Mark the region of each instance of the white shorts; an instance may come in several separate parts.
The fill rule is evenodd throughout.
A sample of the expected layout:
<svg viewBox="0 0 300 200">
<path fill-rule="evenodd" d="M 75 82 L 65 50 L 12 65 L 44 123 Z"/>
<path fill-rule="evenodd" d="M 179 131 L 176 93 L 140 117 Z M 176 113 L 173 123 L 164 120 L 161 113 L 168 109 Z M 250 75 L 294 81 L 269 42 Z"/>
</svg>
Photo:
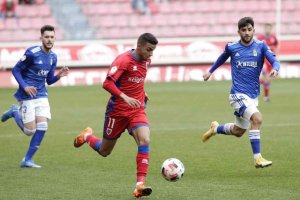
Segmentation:
<svg viewBox="0 0 300 200">
<path fill-rule="evenodd" d="M 38 98 L 40 99 L 36 99 L 30 100 L 20 101 L 20 108 L 21 112 L 22 120 L 24 124 L 33 121 L 35 121 L 36 116 L 46 117 L 47 119 L 51 119 L 50 106 L 47 98 Z"/>
<path fill-rule="evenodd" d="M 258 98 L 253 99 L 248 96 L 244 94 L 230 94 L 229 97 L 229 102 L 235 111 L 234 113 L 235 115 L 235 120 L 234 124 L 243 129 L 248 129 L 250 125 L 250 119 L 253 114 L 260 111 L 257 109 L 258 103 Z"/>
</svg>

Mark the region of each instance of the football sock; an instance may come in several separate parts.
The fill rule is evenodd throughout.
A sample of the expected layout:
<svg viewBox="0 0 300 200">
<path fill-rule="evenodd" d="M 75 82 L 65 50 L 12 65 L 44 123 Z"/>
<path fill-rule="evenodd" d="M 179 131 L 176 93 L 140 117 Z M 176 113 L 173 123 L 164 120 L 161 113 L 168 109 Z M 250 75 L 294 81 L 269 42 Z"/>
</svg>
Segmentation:
<svg viewBox="0 0 300 200">
<path fill-rule="evenodd" d="M 260 154 L 260 130 L 249 130 L 249 137 L 253 153 L 254 157 L 254 159 L 257 159 Z"/>
<path fill-rule="evenodd" d="M 264 82 L 264 96 L 267 97 L 269 96 L 269 89 L 270 83 L 268 82 Z"/>
<path fill-rule="evenodd" d="M 88 134 L 85 140 L 89 145 L 89 146 L 95 150 L 95 151 L 99 152 L 100 147 L 102 143 L 102 140 L 99 138 L 91 134 Z"/>
<path fill-rule="evenodd" d="M 217 126 L 215 132 L 219 134 L 231 135 L 232 134 L 231 131 L 231 126 L 234 124 L 232 123 L 227 123 L 223 125 L 219 125 L 218 128 Z"/>
<path fill-rule="evenodd" d="M 47 122 L 39 122 L 38 124 L 37 122 L 37 127 L 36 131 L 32 137 L 31 140 L 28 150 L 25 156 L 25 161 L 30 160 L 31 160 L 34 155 L 38 149 L 42 141 L 48 127 L 48 126 Z"/>
<path fill-rule="evenodd" d="M 145 180 L 146 175 L 148 170 L 149 158 L 149 145 L 146 145 L 142 146 L 138 146 L 138 150 L 136 158 L 137 170 L 137 182 L 144 182 Z"/>
<path fill-rule="evenodd" d="M 19 112 L 13 112 L 13 117 L 15 121 L 21 130 L 23 131 L 24 129 L 23 123 L 20 115 Z"/>
</svg>

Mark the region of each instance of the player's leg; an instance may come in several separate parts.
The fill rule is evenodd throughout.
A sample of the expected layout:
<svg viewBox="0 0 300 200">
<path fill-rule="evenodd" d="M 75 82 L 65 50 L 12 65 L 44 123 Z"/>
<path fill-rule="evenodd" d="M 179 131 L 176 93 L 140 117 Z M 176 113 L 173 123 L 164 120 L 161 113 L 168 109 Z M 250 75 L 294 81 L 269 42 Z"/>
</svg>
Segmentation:
<svg viewBox="0 0 300 200">
<path fill-rule="evenodd" d="M 257 108 L 258 102 L 257 98 L 252 100 L 253 104 L 252 104 L 246 109 L 244 114 L 244 118 L 250 122 L 251 122 L 251 126 L 249 132 L 249 138 L 254 157 L 255 165 L 256 168 L 261 168 L 269 166 L 273 163 L 272 162 L 265 159 L 261 156 L 261 152 L 260 133 L 260 128 L 263 120 L 262 115 Z"/>
<path fill-rule="evenodd" d="M 269 77 L 265 77 L 263 85 L 264 87 L 264 96 L 263 100 L 266 102 L 269 102 L 270 100 L 269 94 L 270 90 L 271 78 Z"/>
<path fill-rule="evenodd" d="M 270 73 L 272 69 L 272 65 L 267 61 L 266 61 L 263 73 L 264 80 L 263 82 L 264 94 L 264 98 L 263 98 L 265 102 L 269 102 L 270 101 L 269 94 L 270 90 L 271 78 L 269 77 L 269 73 Z"/>
<path fill-rule="evenodd" d="M 8 111 L 7 111 L 2 114 L 1 121 L 4 122 L 13 117 L 16 123 L 23 132 L 23 124 L 20 112 L 20 106 L 16 104 L 13 104 Z"/>
<path fill-rule="evenodd" d="M 249 122 L 245 122 L 241 119 L 239 119 L 243 114 L 245 110 L 247 105 L 246 105 L 242 102 L 247 98 L 241 95 L 229 95 L 229 101 L 232 107 L 234 108 L 235 112 L 236 119 L 238 119 L 238 121 L 242 120 L 243 127 L 240 123 L 234 122 L 236 123 L 226 123 L 221 125 L 220 126 L 218 122 L 214 121 L 212 122 L 210 127 L 202 136 L 202 141 L 205 142 L 211 138 L 213 136 L 217 134 L 230 135 L 234 135 L 238 137 L 240 137 L 244 134 L 247 129 L 247 127 L 245 126 L 250 124 Z M 244 125 L 244 123 L 248 124 Z"/>
<path fill-rule="evenodd" d="M 272 165 L 272 161 L 269 161 L 263 158 L 261 154 L 260 132 L 260 128 L 262 123 L 262 115 L 259 111 L 252 114 L 250 119 L 251 121 L 251 128 L 249 131 L 249 137 L 253 153 L 254 157 L 254 161 L 256 169 L 257 168 L 263 168 Z"/>
<path fill-rule="evenodd" d="M 41 168 L 41 166 L 34 163 L 34 162 L 32 159 L 34 155 L 35 155 L 40 146 L 46 132 L 48 128 L 48 124 L 47 119 L 46 117 L 37 117 L 36 120 L 36 130 L 32 137 L 27 151 L 25 156 L 21 162 L 20 166 L 22 167 L 35 168 Z"/>
<path fill-rule="evenodd" d="M 111 140 L 104 138 L 102 139 L 94 135 L 93 134 L 92 129 L 89 127 L 87 127 L 82 133 L 77 136 L 76 137 L 74 141 L 74 146 L 77 148 L 81 146 L 85 143 L 86 143 L 94 150 L 102 156 L 105 157 L 109 155 L 113 149 L 116 143 L 117 139 Z"/>
<path fill-rule="evenodd" d="M 138 146 L 138 150 L 136 158 L 137 171 L 136 184 L 135 191 L 134 189 L 133 195 L 136 197 L 147 196 L 151 194 L 152 192 L 152 188 L 150 187 L 145 186 L 145 179 L 147 174 L 149 162 L 149 153 L 150 147 L 149 149 L 150 141 L 150 131 L 149 127 L 145 124 L 141 124 L 141 126 L 137 126 L 136 130 L 135 127 L 132 129 L 131 133 L 135 140 Z"/>
<path fill-rule="evenodd" d="M 112 117 L 106 116 L 105 118 L 103 132 L 103 139 L 100 138 L 93 135 L 92 129 L 88 126 L 82 133 L 75 137 L 74 142 L 74 146 L 77 148 L 81 146 L 85 143 L 88 143 L 90 147 L 102 156 L 105 157 L 109 155 L 113 149 L 115 145 L 117 140 L 125 129 L 128 123 L 125 117 Z"/>
<path fill-rule="evenodd" d="M 32 159 L 35 154 L 39 148 L 46 132 L 48 128 L 48 122 L 51 118 L 50 108 L 49 103 L 47 98 L 43 98 L 39 99 L 35 99 L 33 103 L 35 107 L 35 115 L 36 115 L 34 123 L 30 122 L 30 123 L 24 123 L 24 130 L 32 130 L 30 131 L 36 130 L 35 131 L 31 139 L 29 147 L 25 156 L 22 161 L 20 165 L 21 167 L 40 168 L 41 166 L 35 164 Z M 25 119 L 22 121 L 26 122 L 27 118 L 25 114 L 23 117 Z"/>
</svg>

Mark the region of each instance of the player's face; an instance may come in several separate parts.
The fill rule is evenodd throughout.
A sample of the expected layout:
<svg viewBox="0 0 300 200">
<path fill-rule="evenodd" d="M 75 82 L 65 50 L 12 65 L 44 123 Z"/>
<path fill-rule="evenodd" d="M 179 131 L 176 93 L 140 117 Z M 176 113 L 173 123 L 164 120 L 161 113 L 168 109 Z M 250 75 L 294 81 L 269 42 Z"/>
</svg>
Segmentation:
<svg viewBox="0 0 300 200">
<path fill-rule="evenodd" d="M 45 50 L 48 51 L 53 47 L 55 39 L 55 32 L 53 31 L 45 31 L 43 35 L 41 37 L 42 44 Z"/>
<path fill-rule="evenodd" d="M 156 47 L 157 46 L 150 43 L 147 43 L 143 45 L 140 45 L 140 56 L 139 56 L 141 60 L 147 60 L 153 55 L 153 51 L 154 51 Z"/>
<path fill-rule="evenodd" d="M 265 28 L 265 33 L 267 36 L 271 35 L 272 31 L 272 26 L 268 25 L 266 25 Z"/>
<path fill-rule="evenodd" d="M 254 27 L 250 24 L 247 24 L 247 25 L 239 29 L 238 32 L 240 36 L 242 43 L 246 45 L 250 44 L 252 42 L 254 33 L 255 31 Z"/>
</svg>

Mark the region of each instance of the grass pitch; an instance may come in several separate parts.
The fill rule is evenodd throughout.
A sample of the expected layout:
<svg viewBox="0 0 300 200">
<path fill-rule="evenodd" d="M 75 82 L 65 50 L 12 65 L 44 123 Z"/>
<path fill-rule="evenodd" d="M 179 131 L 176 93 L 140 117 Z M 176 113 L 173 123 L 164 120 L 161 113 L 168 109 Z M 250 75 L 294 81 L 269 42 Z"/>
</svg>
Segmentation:
<svg viewBox="0 0 300 200">
<path fill-rule="evenodd" d="M 175 200 L 195 199 L 208 200 L 251 200 L 255 199 L 268 200 L 289 200 L 300 199 L 300 125 L 299 121 L 300 115 L 300 79 L 291 79 L 287 80 L 275 80 L 271 87 L 271 103 L 264 103 L 261 99 L 259 108 L 264 117 L 262 131 L 262 155 L 273 161 L 273 166 L 263 169 L 254 169 L 252 153 L 247 133 L 241 138 L 219 135 L 213 138 L 206 143 L 201 143 L 201 135 L 209 127 L 211 120 L 217 120 L 221 123 L 233 121 L 232 111 L 227 100 L 231 82 L 203 82 L 147 84 L 146 89 L 150 99 L 147 111 L 151 126 L 151 148 L 149 172 L 147 182 L 153 189 L 152 195 L 144 199 Z M 134 188 L 135 180 L 135 159 L 137 148 L 132 138 L 126 132 L 120 138 L 112 154 L 106 158 L 101 157 L 86 145 L 78 149 L 73 148 L 73 138 L 87 126 L 93 127 L 95 135 L 101 136 L 104 113 L 108 94 L 99 86 L 49 88 L 49 97 L 52 110 L 52 119 L 43 142 L 34 159 L 37 163 L 43 165 L 42 169 L 19 169 L 19 163 L 24 155 L 31 139 L 20 132 L 12 119 L 0 125 L 0 199 L 7 200 L 38 200 L 42 199 L 71 200 L 83 199 L 112 200 L 134 199 L 131 194 Z M 161 177 L 160 168 L 163 161 L 171 156 L 179 159 L 184 163 L 186 170 L 184 177 L 178 182 L 168 182 Z M 15 101 L 13 97 L 14 89 L 0 89 L 0 112 L 4 111 Z"/>
</svg>

